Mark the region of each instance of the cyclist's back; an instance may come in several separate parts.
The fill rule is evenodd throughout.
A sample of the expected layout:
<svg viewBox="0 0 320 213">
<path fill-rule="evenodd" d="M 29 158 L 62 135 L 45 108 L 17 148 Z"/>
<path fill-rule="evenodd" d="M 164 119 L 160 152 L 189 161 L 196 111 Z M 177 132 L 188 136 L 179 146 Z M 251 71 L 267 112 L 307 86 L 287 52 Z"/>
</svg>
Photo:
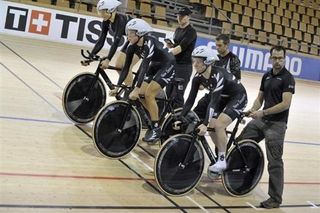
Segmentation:
<svg viewBox="0 0 320 213">
<path fill-rule="evenodd" d="M 100 36 L 91 53 L 93 55 L 97 54 L 102 48 L 104 45 L 108 32 L 113 35 L 113 42 L 110 48 L 107 58 L 111 60 L 115 53 L 123 36 L 126 35 L 125 31 L 125 27 L 128 21 L 132 19 L 130 16 L 117 13 L 115 13 L 114 21 L 112 23 L 110 19 L 106 20 L 103 20 L 101 26 L 101 32 Z M 128 44 L 127 42 L 124 46 L 124 50 Z"/>
<path fill-rule="evenodd" d="M 230 97 L 240 93 L 245 92 L 245 89 L 238 79 L 231 73 L 229 72 L 225 69 L 221 67 L 216 66 L 212 66 L 212 71 L 211 75 L 209 79 L 205 79 L 202 75 L 198 74 L 194 77 L 198 79 L 195 79 L 198 81 L 204 86 L 212 93 L 214 88 L 212 86 L 216 84 L 217 81 L 223 81 L 221 85 L 223 85 L 223 87 L 221 93 L 222 97 Z"/>
<path fill-rule="evenodd" d="M 175 59 L 173 55 L 169 53 L 167 49 L 164 49 L 163 44 L 159 41 L 154 36 L 148 35 L 144 35 L 144 43 L 142 47 L 141 47 L 136 44 L 129 44 L 127 51 L 127 56 L 126 61 L 119 79 L 118 84 L 119 85 L 122 83 L 128 72 L 130 64 L 134 54 L 136 54 L 142 61 L 141 65 L 138 71 L 139 78 L 137 84 L 138 87 L 140 87 L 144 78 L 145 73 L 147 77 L 154 76 L 158 73 L 161 73 L 163 69 L 165 69 L 175 64 Z M 160 85 L 163 87 L 166 85 Z"/>
</svg>

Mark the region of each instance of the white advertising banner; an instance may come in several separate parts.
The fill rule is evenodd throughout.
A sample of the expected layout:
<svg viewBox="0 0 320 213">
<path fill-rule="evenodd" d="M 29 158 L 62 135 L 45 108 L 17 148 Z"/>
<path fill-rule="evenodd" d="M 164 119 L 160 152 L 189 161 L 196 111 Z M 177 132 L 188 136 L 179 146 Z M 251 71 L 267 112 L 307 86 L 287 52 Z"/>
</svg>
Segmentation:
<svg viewBox="0 0 320 213">
<path fill-rule="evenodd" d="M 101 19 L 94 17 L 51 9 L 0 0 L 0 33 L 8 34 L 39 39 L 45 40 L 92 47 L 96 42 L 99 37 L 101 30 Z M 267 71 L 271 68 L 271 64 L 269 60 L 269 49 L 250 46 L 231 42 L 230 49 L 241 59 L 241 69 L 246 71 L 259 72 L 263 73 Z M 310 57 L 305 55 L 288 53 L 286 59 L 286 68 L 296 77 L 311 80 L 320 81 L 320 57 Z M 173 38 L 173 32 L 154 28 L 153 35 L 161 41 L 165 38 Z M 215 42 L 211 39 L 205 38 L 198 35 L 196 46 L 202 45 L 206 45 L 215 50 Z M 105 44 L 106 49 L 113 43 L 112 31 L 110 29 Z M 123 36 L 120 45 L 125 43 L 125 36 Z"/>
<path fill-rule="evenodd" d="M 4 1 L 0 0 L 0 33 L 8 34 L 39 39 L 66 43 L 71 44 L 90 46 L 94 45 L 99 37 L 101 30 L 101 23 L 102 19 L 94 17 L 73 13 L 23 4 Z M 161 40 L 167 36 L 172 37 L 173 32 L 157 29 L 156 29 L 154 35 Z M 112 45 L 113 33 L 110 29 L 104 46 L 108 48 L 111 43 Z M 125 35 L 121 41 L 120 45 L 124 44 L 126 38 Z"/>
</svg>

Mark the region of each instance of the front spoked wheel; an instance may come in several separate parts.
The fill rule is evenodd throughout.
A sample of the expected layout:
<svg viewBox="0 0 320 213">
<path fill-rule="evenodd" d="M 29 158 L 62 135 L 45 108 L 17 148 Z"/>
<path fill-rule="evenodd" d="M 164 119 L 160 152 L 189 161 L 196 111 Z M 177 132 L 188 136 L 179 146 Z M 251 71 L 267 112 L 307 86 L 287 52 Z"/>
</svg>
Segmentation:
<svg viewBox="0 0 320 213">
<path fill-rule="evenodd" d="M 263 152 L 259 145 L 253 140 L 246 139 L 239 142 L 239 149 L 235 145 L 232 147 L 227 156 L 227 170 L 223 171 L 222 178 L 223 184 L 226 190 L 230 195 L 235 196 L 244 196 L 251 192 L 256 186 L 259 182 L 262 176 L 264 168 L 264 157 Z M 239 150 L 241 150 L 242 153 L 246 160 L 247 166 L 242 158 Z"/>
<path fill-rule="evenodd" d="M 155 177 L 160 189 L 165 193 L 169 195 L 178 196 L 184 195 L 192 190 L 197 184 L 200 180 L 203 171 L 204 165 L 204 158 L 203 151 L 200 144 L 196 141 L 193 141 L 192 136 L 185 134 L 179 134 L 168 139 L 159 151 L 157 156 L 155 160 Z M 189 149 L 189 153 L 187 157 L 187 155 Z"/>
<path fill-rule="evenodd" d="M 115 159 L 123 157 L 129 153 L 136 145 L 138 141 L 140 135 L 141 127 L 141 122 L 140 117 L 137 111 L 133 106 L 128 103 L 124 101 L 116 101 L 106 105 L 98 114 L 94 123 L 93 130 L 93 135 L 94 143 L 99 152 L 103 155 L 110 158 Z"/>
<path fill-rule="evenodd" d="M 66 115 L 72 122 L 81 124 L 91 122 L 95 117 L 98 112 L 104 105 L 106 101 L 106 91 L 103 82 L 92 73 L 81 73 L 73 78 L 66 86 L 63 92 L 62 103 L 64 111 Z"/>
</svg>

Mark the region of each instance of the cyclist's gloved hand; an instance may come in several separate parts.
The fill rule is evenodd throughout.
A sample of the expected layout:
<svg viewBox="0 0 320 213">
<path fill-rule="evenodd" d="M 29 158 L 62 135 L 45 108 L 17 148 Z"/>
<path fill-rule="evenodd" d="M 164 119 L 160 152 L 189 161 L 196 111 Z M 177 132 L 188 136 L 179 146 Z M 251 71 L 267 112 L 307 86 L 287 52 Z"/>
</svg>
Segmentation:
<svg viewBox="0 0 320 213">
<path fill-rule="evenodd" d="M 207 131 L 207 126 L 203 124 L 199 125 L 198 128 L 199 130 L 198 135 L 203 136 L 204 136 Z"/>
<path fill-rule="evenodd" d="M 180 120 L 178 120 L 174 122 L 172 126 L 173 129 L 176 130 L 180 130 L 181 129 L 182 121 Z"/>
<path fill-rule="evenodd" d="M 184 119 L 184 116 L 179 115 L 175 120 L 175 121 L 172 126 L 173 129 L 176 130 L 181 130 L 182 125 L 186 123 L 187 122 L 185 117 Z"/>
<path fill-rule="evenodd" d="M 106 58 L 107 59 L 102 60 L 100 64 L 100 68 L 105 69 L 107 69 L 109 65 L 110 61 L 110 60 Z"/>
<path fill-rule="evenodd" d="M 88 60 L 83 60 L 80 62 L 82 66 L 88 66 L 90 63 L 89 64 Z"/>
<path fill-rule="evenodd" d="M 109 91 L 109 96 L 116 96 L 118 93 L 119 89 L 120 88 L 116 87 L 115 88 Z"/>
</svg>

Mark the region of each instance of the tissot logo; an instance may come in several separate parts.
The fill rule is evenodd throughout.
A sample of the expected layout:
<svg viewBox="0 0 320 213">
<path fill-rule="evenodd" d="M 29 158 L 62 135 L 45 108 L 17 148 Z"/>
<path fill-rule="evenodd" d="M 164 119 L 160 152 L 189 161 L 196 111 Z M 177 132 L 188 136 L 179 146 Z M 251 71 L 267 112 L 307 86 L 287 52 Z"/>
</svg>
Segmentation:
<svg viewBox="0 0 320 213">
<path fill-rule="evenodd" d="M 48 35 L 49 31 L 50 22 L 51 18 L 51 13 L 44 12 L 35 10 L 32 10 L 31 15 L 30 23 L 29 28 L 29 32 L 34 33 Z"/>
<path fill-rule="evenodd" d="M 25 31 L 27 21 L 28 11 L 27 9 L 24 9 L 16 7 L 8 6 L 7 15 L 5 24 L 5 28 L 8 29 L 20 31 Z"/>
</svg>

